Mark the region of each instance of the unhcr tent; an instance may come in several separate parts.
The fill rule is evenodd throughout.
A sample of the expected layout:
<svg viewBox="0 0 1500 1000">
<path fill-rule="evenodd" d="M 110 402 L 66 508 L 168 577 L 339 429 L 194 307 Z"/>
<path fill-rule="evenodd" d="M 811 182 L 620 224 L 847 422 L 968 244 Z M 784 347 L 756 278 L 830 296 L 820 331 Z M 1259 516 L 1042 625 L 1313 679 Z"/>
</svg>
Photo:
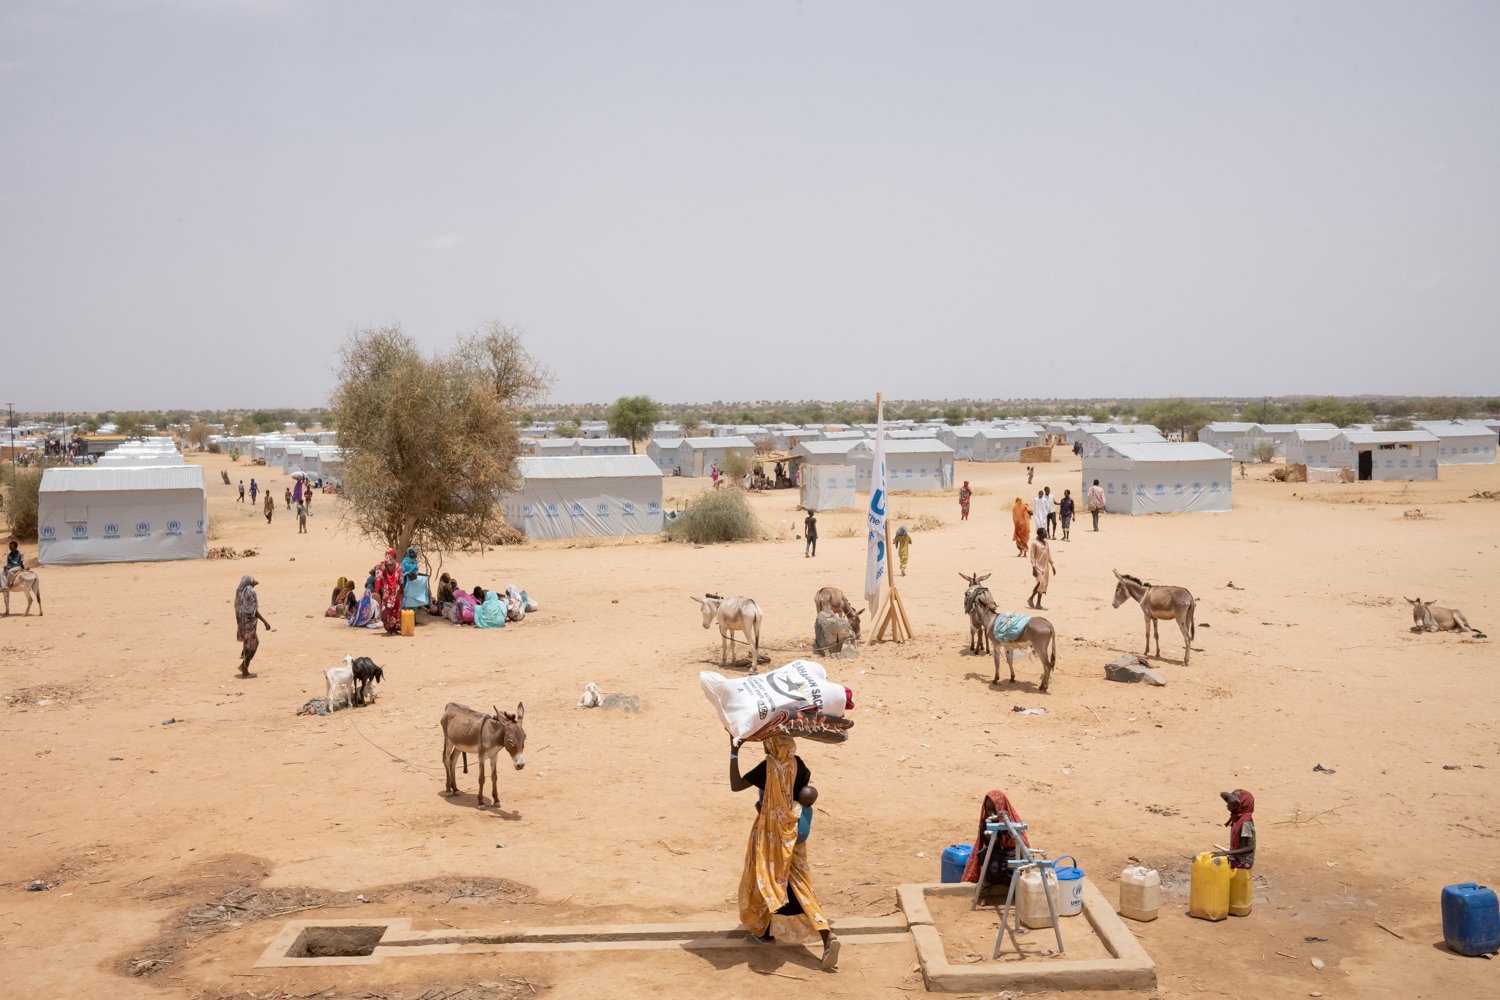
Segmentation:
<svg viewBox="0 0 1500 1000">
<path fill-rule="evenodd" d="M 1497 459 L 1497 436 L 1485 423 L 1477 421 L 1419 421 L 1415 426 L 1432 434 L 1438 441 L 1438 465 L 1475 464 L 1495 464 Z"/>
<path fill-rule="evenodd" d="M 51 468 L 44 471 L 39 497 L 39 562 L 44 565 L 76 565 L 100 563 L 197 559 L 206 558 L 206 487 L 201 465 L 162 467 L 125 467 Z"/>
<path fill-rule="evenodd" d="M 1359 431 L 1347 429 L 1338 433 L 1329 443 L 1328 459 L 1332 468 L 1353 470 L 1353 478 L 1358 481 L 1438 479 L 1439 439 L 1424 430 L 1398 431 Z"/>
<path fill-rule="evenodd" d="M 1039 433 L 1029 429 L 1007 429 L 991 427 L 981 427 L 974 439 L 972 447 L 972 459 L 978 462 L 1020 461 L 1021 449 L 1039 445 L 1043 442 Z"/>
<path fill-rule="evenodd" d="M 756 447 L 748 438 L 736 435 L 710 437 L 688 437 L 681 440 L 678 447 L 678 465 L 683 476 L 697 477 L 709 475 L 714 464 L 718 463 L 723 473 L 722 462 L 731 451 L 753 461 L 756 454 Z"/>
<path fill-rule="evenodd" d="M 953 484 L 954 453 L 952 448 L 935 438 L 915 439 L 886 439 L 884 447 L 888 491 L 936 492 L 950 489 Z M 858 442 L 849 454 L 857 471 L 857 490 L 862 493 L 870 492 L 875 441 Z"/>
<path fill-rule="evenodd" d="M 832 464 L 804 464 L 801 473 L 801 506 L 808 510 L 819 511 L 857 508 L 856 491 L 857 474 L 854 465 Z"/>
<path fill-rule="evenodd" d="M 678 474 L 680 470 L 679 463 L 679 449 L 682 439 L 678 437 L 660 437 L 652 439 L 647 445 L 645 452 L 659 468 L 664 475 Z"/>
<path fill-rule="evenodd" d="M 1105 489 L 1107 510 L 1114 513 L 1137 514 L 1195 511 L 1231 511 L 1232 461 L 1225 452 L 1201 442 L 1169 443 L 1112 444 L 1113 456 L 1085 454 L 1082 466 L 1082 480 L 1077 499 L 1081 506 L 1090 484 L 1097 478 Z"/>
<path fill-rule="evenodd" d="M 506 497 L 503 505 L 506 521 L 532 538 L 594 537 L 660 533 L 663 526 L 662 502 L 663 486 L 660 469 L 646 455 L 607 456 L 518 457 L 518 491 Z"/>
</svg>

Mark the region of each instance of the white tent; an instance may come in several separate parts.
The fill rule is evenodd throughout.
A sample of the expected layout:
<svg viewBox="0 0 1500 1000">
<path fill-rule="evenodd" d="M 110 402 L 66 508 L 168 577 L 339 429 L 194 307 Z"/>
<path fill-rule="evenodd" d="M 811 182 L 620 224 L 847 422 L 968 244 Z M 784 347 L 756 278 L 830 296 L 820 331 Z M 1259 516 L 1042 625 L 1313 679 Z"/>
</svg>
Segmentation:
<svg viewBox="0 0 1500 1000">
<path fill-rule="evenodd" d="M 1330 463 L 1331 441 L 1341 433 L 1337 428 L 1299 427 L 1286 445 L 1285 460 L 1288 465 L 1301 465 L 1310 469 L 1331 469 L 1336 467 Z"/>
<path fill-rule="evenodd" d="M 611 536 L 660 533 L 663 525 L 662 503 L 663 487 L 660 469 L 646 455 L 600 456 L 524 457 L 516 459 L 519 480 L 516 493 L 506 495 L 503 505 L 506 521 L 532 538 L 562 538 L 578 536 Z"/>
<path fill-rule="evenodd" d="M 954 450 L 956 460 L 972 460 L 974 451 L 974 444 L 979 432 L 978 426 L 971 426 L 947 427 L 939 428 L 936 437 Z"/>
<path fill-rule="evenodd" d="M 577 439 L 569 438 L 545 438 L 536 440 L 535 445 L 535 455 L 545 457 L 574 456 L 579 454 Z"/>
<path fill-rule="evenodd" d="M 1219 421 L 1210 423 L 1199 429 L 1197 440 L 1225 452 L 1234 454 L 1242 460 L 1249 459 L 1249 442 L 1261 433 L 1258 424 L 1246 422 Z"/>
<path fill-rule="evenodd" d="M 806 509 L 818 511 L 856 508 L 856 488 L 857 474 L 854 465 L 826 463 L 822 464 L 804 464 L 801 473 L 801 505 Z"/>
<path fill-rule="evenodd" d="M 52 468 L 44 471 L 39 497 L 39 562 L 44 565 L 77 565 L 98 563 L 197 559 L 206 558 L 207 522 L 206 489 L 201 465 L 162 467 L 118 467 Z"/>
<path fill-rule="evenodd" d="M 1028 428 L 1018 429 L 1010 429 L 990 427 L 981 427 L 974 439 L 972 450 L 973 461 L 981 462 L 1019 461 L 1022 448 L 1037 446 L 1043 443 L 1040 434 Z"/>
<path fill-rule="evenodd" d="M 1193 511 L 1230 511 L 1232 506 L 1232 462 L 1225 452 L 1201 442 L 1171 443 L 1115 444 L 1112 448 L 1113 456 L 1084 456 L 1079 502 L 1087 495 L 1087 488 L 1096 478 L 1105 489 L 1107 509 L 1113 513 L 1134 514 Z"/>
<path fill-rule="evenodd" d="M 756 451 L 755 445 L 746 437 L 734 435 L 712 437 L 691 437 L 682 439 L 678 447 L 678 465 L 683 476 L 699 477 L 708 475 L 713 465 L 719 463 L 721 472 L 724 459 L 731 451 L 753 461 Z"/>
<path fill-rule="evenodd" d="M 888 491 L 936 492 L 953 488 L 954 450 L 935 438 L 887 439 L 884 444 Z M 875 441 L 858 442 L 849 454 L 857 471 L 857 490 L 862 493 L 870 492 Z"/>
<path fill-rule="evenodd" d="M 805 470 L 813 465 L 823 465 L 854 466 L 851 454 L 854 448 L 860 444 L 861 440 L 852 439 L 832 440 L 822 440 L 804 441 L 791 451 L 792 457 L 798 460 Z"/>
<path fill-rule="evenodd" d="M 1438 465 L 1495 464 L 1497 459 L 1497 435 L 1482 421 L 1418 421 L 1415 426 L 1430 433 L 1439 441 Z"/>
<path fill-rule="evenodd" d="M 1399 431 L 1356 431 L 1347 429 L 1338 433 L 1329 443 L 1330 468 L 1353 469 L 1357 481 L 1437 479 L 1439 439 L 1425 430 Z"/>
<path fill-rule="evenodd" d="M 647 444 L 645 452 L 659 468 L 664 475 L 671 475 L 679 470 L 679 449 L 682 439 L 678 437 L 661 437 L 653 439 Z"/>
<path fill-rule="evenodd" d="M 632 454 L 630 441 L 625 438 L 612 438 L 607 437 L 596 439 L 579 439 L 578 444 L 578 453 L 582 455 L 628 455 Z"/>
<path fill-rule="evenodd" d="M 1114 447 L 1119 444 L 1132 444 L 1165 443 L 1165 438 L 1155 431 L 1133 431 L 1128 433 L 1104 433 L 1089 435 L 1084 447 L 1084 455 L 1091 457 L 1114 457 Z"/>
</svg>

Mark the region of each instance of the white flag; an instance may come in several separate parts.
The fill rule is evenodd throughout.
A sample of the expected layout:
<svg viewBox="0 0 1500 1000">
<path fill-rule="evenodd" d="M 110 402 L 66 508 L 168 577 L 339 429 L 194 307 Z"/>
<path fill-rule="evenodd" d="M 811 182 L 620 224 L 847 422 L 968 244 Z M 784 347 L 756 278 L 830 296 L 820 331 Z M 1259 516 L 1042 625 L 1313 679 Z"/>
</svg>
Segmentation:
<svg viewBox="0 0 1500 1000">
<path fill-rule="evenodd" d="M 885 581 L 888 568 L 886 545 L 886 469 L 884 453 L 883 402 L 877 404 L 877 424 L 871 473 L 871 492 L 868 516 L 868 543 L 865 594 L 870 616 L 874 617 L 878 611 L 881 588 Z"/>
</svg>

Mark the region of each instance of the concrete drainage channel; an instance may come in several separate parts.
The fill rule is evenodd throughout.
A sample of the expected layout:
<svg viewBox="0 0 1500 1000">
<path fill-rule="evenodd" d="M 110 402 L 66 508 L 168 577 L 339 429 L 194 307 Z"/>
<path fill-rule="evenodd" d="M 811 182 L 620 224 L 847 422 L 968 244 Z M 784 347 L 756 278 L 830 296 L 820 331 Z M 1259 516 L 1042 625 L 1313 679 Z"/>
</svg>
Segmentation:
<svg viewBox="0 0 1500 1000">
<path fill-rule="evenodd" d="M 374 965 L 398 958 L 538 952 L 747 949 L 765 947 L 749 943 L 740 925 L 723 922 L 660 924 L 582 925 L 536 928 L 414 930 L 407 918 L 296 920 L 286 923 L 256 963 L 256 968 L 295 968 Z M 897 890 L 902 912 L 888 916 L 839 920 L 835 928 L 845 947 L 913 943 L 928 991 L 981 992 L 1010 989 L 1073 990 L 1143 989 L 1155 986 L 1154 963 L 1097 889 L 1085 879 L 1082 920 L 1068 920 L 1064 933 L 1076 933 L 1086 927 L 1096 936 L 1110 958 L 1075 960 L 1061 956 L 1035 960 L 956 965 L 947 960 L 943 941 L 926 901 L 929 896 L 960 896 L 973 890 L 963 885 L 902 885 Z"/>
</svg>

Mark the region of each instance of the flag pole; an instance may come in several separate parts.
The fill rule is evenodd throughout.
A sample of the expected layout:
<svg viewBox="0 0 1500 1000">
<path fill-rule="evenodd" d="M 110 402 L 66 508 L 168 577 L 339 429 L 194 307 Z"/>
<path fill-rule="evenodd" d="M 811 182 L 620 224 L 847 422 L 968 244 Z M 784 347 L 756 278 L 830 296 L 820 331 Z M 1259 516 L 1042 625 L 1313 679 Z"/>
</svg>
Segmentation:
<svg viewBox="0 0 1500 1000">
<path fill-rule="evenodd" d="M 900 644 L 913 637 L 911 628 L 891 567 L 894 561 L 891 545 L 891 531 L 889 511 L 889 490 L 888 483 L 885 487 L 888 510 L 884 525 L 887 568 L 887 594 L 875 622 L 875 641 L 884 641 L 885 632 L 889 631 L 892 639 Z M 883 395 L 877 391 L 876 399 L 877 417 L 882 416 Z M 883 420 L 880 420 L 876 433 L 884 435 Z M 874 486 L 872 468 L 872 491 Z"/>
</svg>

